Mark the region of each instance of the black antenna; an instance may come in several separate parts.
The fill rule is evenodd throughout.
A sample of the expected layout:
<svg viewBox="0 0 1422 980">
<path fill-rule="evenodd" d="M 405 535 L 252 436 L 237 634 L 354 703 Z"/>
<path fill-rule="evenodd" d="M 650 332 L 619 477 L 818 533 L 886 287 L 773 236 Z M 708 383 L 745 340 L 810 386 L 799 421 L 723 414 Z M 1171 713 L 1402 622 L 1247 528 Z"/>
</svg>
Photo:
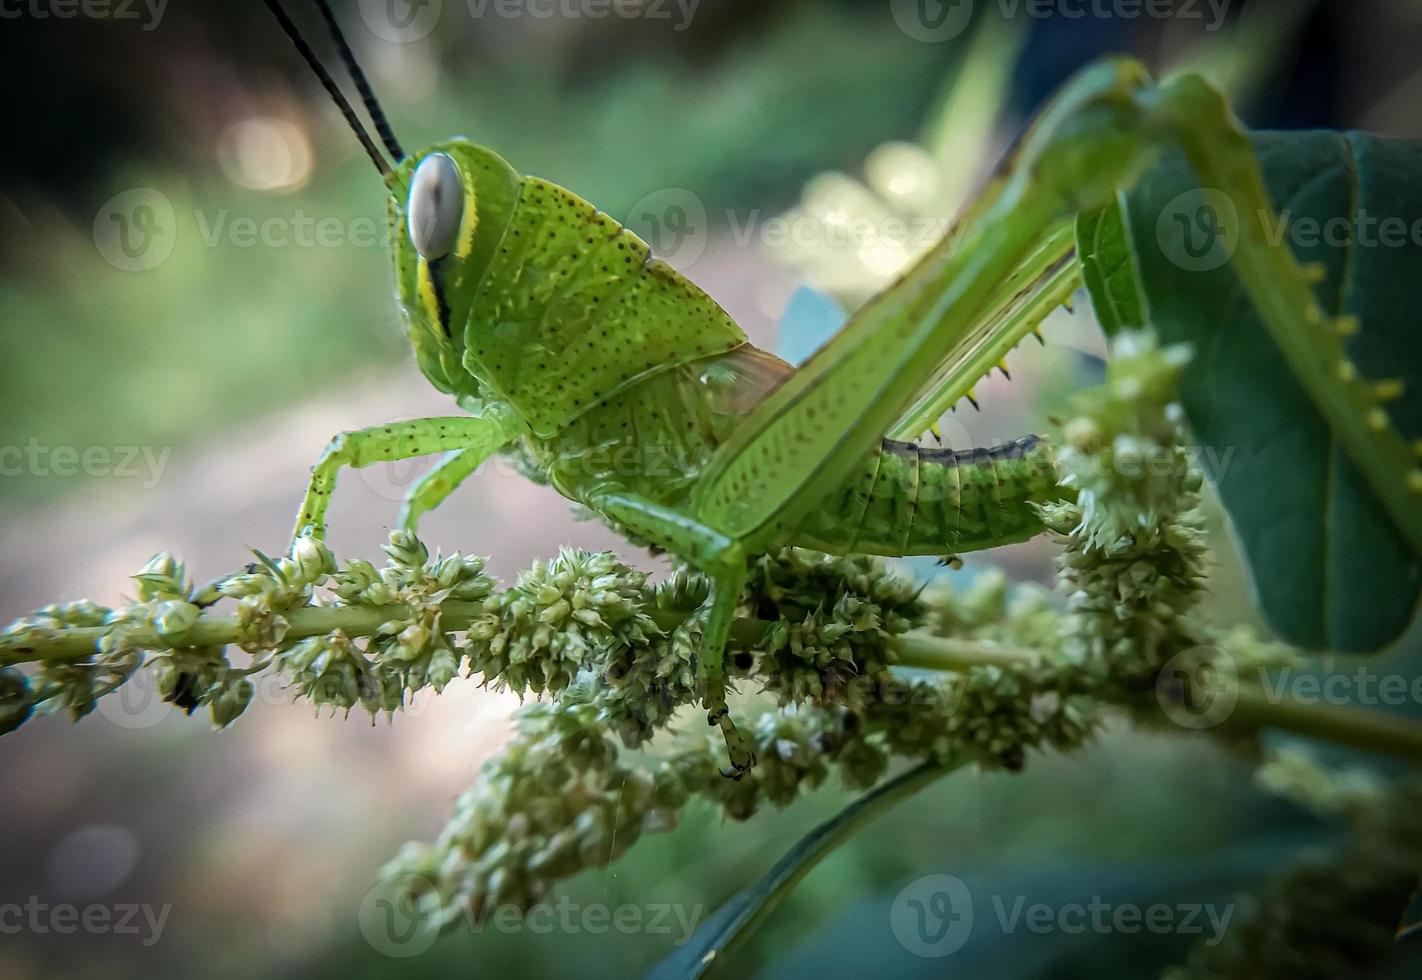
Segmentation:
<svg viewBox="0 0 1422 980">
<path fill-rule="evenodd" d="M 389 176 L 393 171 L 361 123 L 353 108 L 322 65 L 277 0 L 265 0 L 265 4 L 272 13 L 287 36 L 336 104 L 348 124 L 379 171 L 384 176 Z"/>
<path fill-rule="evenodd" d="M 315 0 L 343 61 L 359 92 L 365 107 L 370 116 L 383 143 L 395 162 L 403 161 L 405 154 L 394 134 L 376 97 L 336 21 L 328 0 Z"/>
</svg>

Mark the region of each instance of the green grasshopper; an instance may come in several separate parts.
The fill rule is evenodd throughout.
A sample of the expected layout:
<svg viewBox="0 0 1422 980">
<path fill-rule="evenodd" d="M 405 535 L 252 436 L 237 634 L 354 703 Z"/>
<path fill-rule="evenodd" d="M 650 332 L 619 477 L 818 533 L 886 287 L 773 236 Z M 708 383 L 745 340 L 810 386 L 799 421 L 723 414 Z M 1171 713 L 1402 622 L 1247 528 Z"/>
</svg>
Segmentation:
<svg viewBox="0 0 1422 980">
<path fill-rule="evenodd" d="M 798 370 L 752 344 L 722 308 L 612 218 L 557 184 L 521 175 L 493 150 L 455 138 L 408 155 L 400 149 L 325 0 L 315 0 L 391 159 L 389 163 L 277 0 L 266 3 L 332 97 L 384 178 L 398 294 L 419 367 L 467 415 L 404 421 L 336 436 L 315 465 L 295 533 L 323 536 L 328 502 L 340 469 L 435 454 L 444 458 L 409 491 L 400 520 L 409 529 L 494 453 L 516 448 L 529 470 L 630 538 L 673 552 L 710 579 L 697 667 L 708 721 L 726 736 L 733 777 L 755 766 L 754 754 L 728 714 L 723 657 L 751 558 L 782 545 L 889 556 L 955 554 L 1024 540 L 1044 530 L 1034 505 L 1071 495 L 1055 481 L 1052 446 L 1036 436 L 976 450 L 931 449 L 885 436 L 920 434 L 1041 321 L 1031 301 L 1075 266 L 1071 236 L 1075 216 L 1107 206 L 1140 176 L 1163 145 L 1180 145 L 1204 182 L 1229 194 L 1243 213 L 1272 213 L 1255 159 L 1223 96 L 1196 75 L 1157 85 L 1136 61 L 1110 58 L 1087 67 L 1056 95 L 952 234 L 853 315 L 845 327 Z M 1247 221 L 1233 261 L 1260 310 L 1298 330 L 1322 323 L 1305 271 Z"/>
</svg>

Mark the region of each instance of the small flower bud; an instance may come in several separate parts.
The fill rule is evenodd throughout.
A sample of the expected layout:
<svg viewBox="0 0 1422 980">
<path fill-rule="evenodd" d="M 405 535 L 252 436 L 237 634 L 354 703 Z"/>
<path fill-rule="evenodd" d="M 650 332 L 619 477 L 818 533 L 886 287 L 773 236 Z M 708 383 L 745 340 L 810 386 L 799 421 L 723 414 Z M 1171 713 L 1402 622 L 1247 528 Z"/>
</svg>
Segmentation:
<svg viewBox="0 0 1422 980">
<path fill-rule="evenodd" d="M 210 703 L 210 711 L 213 724 L 218 728 L 226 728 L 244 712 L 253 699 L 255 688 L 251 681 L 244 677 L 225 685 L 220 695 Z"/>
<path fill-rule="evenodd" d="M 166 641 L 176 645 L 187 631 L 198 621 L 201 615 L 201 609 L 187 602 L 179 600 L 167 600 L 157 604 L 153 611 L 153 626 L 158 635 Z"/>
<path fill-rule="evenodd" d="M 185 572 L 184 566 L 168 553 L 159 553 L 149 560 L 140 573 L 133 577 L 138 584 L 137 595 L 140 602 L 151 602 L 158 599 L 185 597 L 187 589 L 184 582 Z"/>
<path fill-rule="evenodd" d="M 318 582 L 327 575 L 335 571 L 336 563 L 333 555 L 324 544 L 309 536 L 303 536 L 293 541 L 291 558 L 296 567 L 296 578 L 307 584 Z"/>
</svg>

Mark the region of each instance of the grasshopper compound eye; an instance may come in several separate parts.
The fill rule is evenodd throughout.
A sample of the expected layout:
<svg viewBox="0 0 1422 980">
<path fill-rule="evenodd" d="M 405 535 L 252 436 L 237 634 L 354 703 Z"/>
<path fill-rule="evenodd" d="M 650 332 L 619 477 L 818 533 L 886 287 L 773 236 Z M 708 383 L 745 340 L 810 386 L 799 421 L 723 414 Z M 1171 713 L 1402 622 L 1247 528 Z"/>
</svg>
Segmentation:
<svg viewBox="0 0 1422 980">
<path fill-rule="evenodd" d="M 412 243 L 421 256 L 429 262 L 442 257 L 452 249 L 459 231 L 464 204 L 463 187 L 454 161 L 446 154 L 434 153 L 422 160 L 412 179 L 407 211 L 408 228 Z"/>
</svg>

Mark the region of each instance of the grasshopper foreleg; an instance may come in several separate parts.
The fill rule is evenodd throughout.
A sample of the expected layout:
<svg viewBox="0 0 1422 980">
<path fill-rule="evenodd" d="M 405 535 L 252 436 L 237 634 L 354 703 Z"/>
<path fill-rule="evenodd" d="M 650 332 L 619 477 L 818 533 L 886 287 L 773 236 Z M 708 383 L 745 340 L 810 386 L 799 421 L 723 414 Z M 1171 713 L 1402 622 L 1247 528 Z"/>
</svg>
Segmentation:
<svg viewBox="0 0 1422 980">
<path fill-rule="evenodd" d="M 367 429 L 344 432 L 333 438 L 315 466 L 296 524 L 294 536 L 308 534 L 320 540 L 325 537 L 327 508 L 342 467 L 360 468 L 383 462 L 402 460 L 444 452 L 459 452 L 466 475 L 509 438 L 507 424 L 501 416 L 469 416 L 405 420 Z M 415 502 L 415 515 L 430 507 L 418 507 L 423 503 L 436 504 L 445 496 L 431 490 Z M 423 480 L 412 493 L 419 494 Z M 411 505 L 407 504 L 405 514 L 411 513 Z"/>
<path fill-rule="evenodd" d="M 437 507 L 490 455 L 480 448 L 449 451 L 443 456 L 438 464 L 426 473 L 410 488 L 404 500 L 397 523 L 404 530 L 415 531 L 421 516 Z"/>
</svg>

